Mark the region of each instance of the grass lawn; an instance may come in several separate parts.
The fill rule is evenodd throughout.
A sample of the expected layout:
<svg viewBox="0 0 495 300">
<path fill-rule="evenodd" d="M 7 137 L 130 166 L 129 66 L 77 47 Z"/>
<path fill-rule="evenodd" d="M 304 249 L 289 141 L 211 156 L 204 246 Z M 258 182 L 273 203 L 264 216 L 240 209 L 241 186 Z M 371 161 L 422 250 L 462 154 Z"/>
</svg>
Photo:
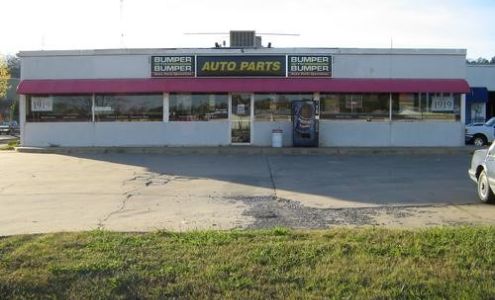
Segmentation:
<svg viewBox="0 0 495 300">
<path fill-rule="evenodd" d="M 14 150 L 16 146 L 17 148 L 19 145 L 19 140 L 17 139 L 18 140 L 8 142 L 8 144 L 0 144 L 0 150 Z"/>
<path fill-rule="evenodd" d="M 495 227 L 447 227 L 420 230 L 352 229 L 334 229 L 322 231 L 294 231 L 282 228 L 263 231 L 214 231 L 179 233 L 165 232 L 141 233 L 117 233 L 105 231 L 16 236 L 0 238 L 0 299 L 21 298 L 61 298 L 84 299 L 107 298 L 240 298 L 248 299 L 289 298 L 381 299 L 386 298 L 419 299 L 495 299 Z"/>
</svg>

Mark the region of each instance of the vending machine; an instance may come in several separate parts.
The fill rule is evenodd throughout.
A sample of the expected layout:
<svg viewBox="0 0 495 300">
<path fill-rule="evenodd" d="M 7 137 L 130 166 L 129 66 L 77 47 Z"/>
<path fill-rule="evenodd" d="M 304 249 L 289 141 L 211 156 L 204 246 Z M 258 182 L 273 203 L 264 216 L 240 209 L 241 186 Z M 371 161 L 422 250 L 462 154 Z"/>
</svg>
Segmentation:
<svg viewBox="0 0 495 300">
<path fill-rule="evenodd" d="M 319 143 L 319 125 L 318 121 L 319 109 L 317 101 L 304 100 L 302 101 L 293 101 L 291 107 L 292 112 L 293 142 L 293 147 L 318 147 Z"/>
</svg>

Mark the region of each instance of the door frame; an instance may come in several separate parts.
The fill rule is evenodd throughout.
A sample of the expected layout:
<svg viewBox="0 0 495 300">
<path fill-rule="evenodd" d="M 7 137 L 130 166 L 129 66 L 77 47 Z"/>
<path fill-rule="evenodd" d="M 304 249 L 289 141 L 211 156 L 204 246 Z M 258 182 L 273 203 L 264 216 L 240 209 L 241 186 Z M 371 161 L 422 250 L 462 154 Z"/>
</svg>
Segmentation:
<svg viewBox="0 0 495 300">
<path fill-rule="evenodd" d="M 228 96 L 228 136 L 229 144 L 232 145 L 251 145 L 253 144 L 253 140 L 254 134 L 253 135 L 254 113 L 254 93 L 246 92 L 238 92 L 234 93 L 229 93 Z M 237 94 L 249 95 L 250 99 L 250 116 L 249 120 L 250 124 L 250 142 L 248 143 L 236 143 L 232 142 L 232 95 L 234 95 Z"/>
</svg>

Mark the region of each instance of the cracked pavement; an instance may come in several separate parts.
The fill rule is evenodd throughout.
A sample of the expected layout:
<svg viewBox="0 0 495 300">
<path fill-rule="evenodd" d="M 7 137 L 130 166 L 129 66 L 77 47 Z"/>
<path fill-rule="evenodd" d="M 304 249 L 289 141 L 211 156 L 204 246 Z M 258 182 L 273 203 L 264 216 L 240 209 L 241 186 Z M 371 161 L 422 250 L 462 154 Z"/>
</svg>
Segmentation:
<svg viewBox="0 0 495 300">
<path fill-rule="evenodd" d="M 91 154 L 69 155 L 17 153 L 0 151 L 0 163 L 3 175 L 0 180 L 0 235 L 65 231 L 91 230 L 99 228 L 122 231 L 176 230 L 285 227 L 300 228 L 325 228 L 333 226 L 364 226 L 413 227 L 466 224 L 495 224 L 495 206 L 477 203 L 474 185 L 466 174 L 470 158 L 467 154 L 443 155 L 307 155 L 200 155 L 126 154 Z"/>
</svg>

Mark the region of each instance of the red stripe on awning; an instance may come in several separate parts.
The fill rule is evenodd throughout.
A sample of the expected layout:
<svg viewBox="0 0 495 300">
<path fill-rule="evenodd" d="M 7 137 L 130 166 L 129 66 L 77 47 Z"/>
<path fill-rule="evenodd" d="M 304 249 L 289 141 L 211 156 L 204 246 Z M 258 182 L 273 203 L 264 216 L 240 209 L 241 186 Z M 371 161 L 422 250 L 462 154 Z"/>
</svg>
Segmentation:
<svg viewBox="0 0 495 300">
<path fill-rule="evenodd" d="M 68 94 L 91 93 L 143 93 L 166 92 L 267 92 L 318 92 L 353 93 L 440 92 L 465 93 L 469 92 L 469 84 L 463 79 L 340 79 L 318 78 L 172 78 L 151 78 L 147 79 L 78 79 L 56 80 L 23 80 L 16 91 L 20 94 Z"/>
</svg>

